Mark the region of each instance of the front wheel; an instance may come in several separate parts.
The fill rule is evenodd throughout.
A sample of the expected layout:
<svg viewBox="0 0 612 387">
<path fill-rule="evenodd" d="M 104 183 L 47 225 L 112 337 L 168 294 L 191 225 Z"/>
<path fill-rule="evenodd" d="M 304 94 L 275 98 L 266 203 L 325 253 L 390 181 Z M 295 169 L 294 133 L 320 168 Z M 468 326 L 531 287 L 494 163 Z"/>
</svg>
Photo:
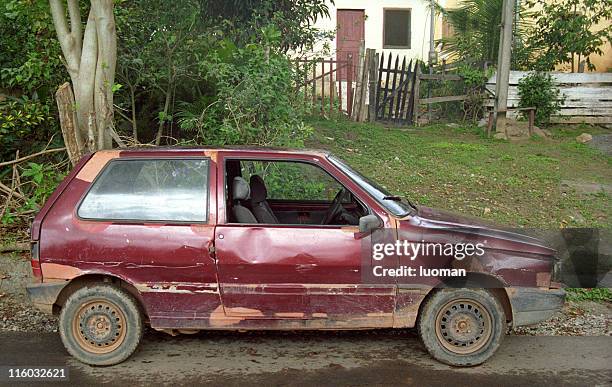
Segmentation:
<svg viewBox="0 0 612 387">
<path fill-rule="evenodd" d="M 136 349 L 141 339 L 143 332 L 143 326 L 142 317 L 134 297 L 125 290 L 115 286 L 103 284 L 97 284 L 81 288 L 76 291 L 68 298 L 61 311 L 59 322 L 60 334 L 64 345 L 70 354 L 83 363 L 99 366 L 114 365 L 127 359 Z"/>
<path fill-rule="evenodd" d="M 436 359 L 444 363 L 455 366 L 471 366 L 481 364 L 493 355 L 499 346 L 504 335 L 506 326 L 505 315 L 500 302 L 489 292 L 483 289 L 442 289 L 437 291 L 427 300 L 419 317 L 418 327 L 421 338 L 429 353 Z"/>
</svg>

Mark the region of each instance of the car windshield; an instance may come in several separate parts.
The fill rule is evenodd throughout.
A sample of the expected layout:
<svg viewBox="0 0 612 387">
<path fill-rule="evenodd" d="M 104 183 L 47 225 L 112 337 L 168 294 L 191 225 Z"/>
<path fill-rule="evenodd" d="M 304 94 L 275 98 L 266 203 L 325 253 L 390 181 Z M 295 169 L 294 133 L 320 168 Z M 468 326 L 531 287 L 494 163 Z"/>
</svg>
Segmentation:
<svg viewBox="0 0 612 387">
<path fill-rule="evenodd" d="M 373 181 L 356 171 L 341 159 L 331 154 L 327 159 L 340 169 L 356 183 L 369 193 L 373 198 L 392 214 L 399 217 L 403 217 L 415 212 L 416 207 L 407 200 L 394 195 Z"/>
</svg>

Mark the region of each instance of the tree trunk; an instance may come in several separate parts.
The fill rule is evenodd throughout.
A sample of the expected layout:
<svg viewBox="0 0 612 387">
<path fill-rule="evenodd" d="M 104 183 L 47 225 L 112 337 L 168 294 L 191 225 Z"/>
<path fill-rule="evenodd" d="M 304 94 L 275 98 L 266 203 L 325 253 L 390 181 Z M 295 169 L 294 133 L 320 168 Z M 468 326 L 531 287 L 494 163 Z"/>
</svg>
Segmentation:
<svg viewBox="0 0 612 387">
<path fill-rule="evenodd" d="M 155 141 L 155 145 L 159 146 L 161 142 L 161 138 L 163 133 L 164 124 L 167 118 L 171 97 L 172 85 L 172 83 L 169 83 L 168 88 L 166 92 L 166 96 L 165 101 L 162 120 L 160 120 L 160 121 Z"/>
<path fill-rule="evenodd" d="M 80 131 L 78 130 L 76 114 L 74 107 L 74 96 L 70 85 L 67 81 L 59 87 L 55 95 L 59 112 L 60 124 L 64 141 L 68 155 L 72 165 L 74 166 L 86 151 L 86 149 Z"/>
<path fill-rule="evenodd" d="M 113 0 L 92 0 L 84 35 L 82 36 L 81 18 L 78 0 L 67 0 L 68 12 L 71 27 L 69 30 L 62 0 L 49 0 L 54 24 L 65 61 L 65 65 L 70 75 L 74 91 L 74 102 L 71 108 L 76 110 L 72 120 L 72 126 L 66 128 L 62 127 L 62 132 L 75 132 L 64 136 L 67 145 L 73 139 L 81 139 L 82 144 L 87 143 L 90 151 L 112 147 L 111 130 L 113 126 L 113 101 L 112 88 L 114 81 L 116 62 L 116 32 L 113 11 Z M 86 147 L 82 145 L 81 152 Z M 69 114 L 64 112 L 66 118 Z"/>
<path fill-rule="evenodd" d="M 134 142 L 138 143 L 138 139 L 137 120 L 136 116 L 135 95 L 134 86 L 131 84 L 129 84 L 130 94 L 131 105 L 132 129 Z"/>
</svg>

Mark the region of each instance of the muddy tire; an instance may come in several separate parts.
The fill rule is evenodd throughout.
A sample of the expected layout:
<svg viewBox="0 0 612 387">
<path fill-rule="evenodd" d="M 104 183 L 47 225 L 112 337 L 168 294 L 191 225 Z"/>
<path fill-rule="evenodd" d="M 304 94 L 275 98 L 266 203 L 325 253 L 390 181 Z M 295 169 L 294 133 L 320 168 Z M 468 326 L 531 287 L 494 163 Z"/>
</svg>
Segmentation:
<svg viewBox="0 0 612 387">
<path fill-rule="evenodd" d="M 102 366 L 114 365 L 125 360 L 133 354 L 142 338 L 143 330 L 143 320 L 136 301 L 133 296 L 123 289 L 109 284 L 96 284 L 81 288 L 69 296 L 62 308 L 59 320 L 59 327 L 61 338 L 65 347 L 70 354 L 81 362 L 91 365 Z"/>
<path fill-rule="evenodd" d="M 432 357 L 446 364 L 454 366 L 474 366 L 482 363 L 491 357 L 499 346 L 505 334 L 506 324 L 504 311 L 499 301 L 489 292 L 483 289 L 453 289 L 447 288 L 438 290 L 431 297 L 426 300 L 419 316 L 418 327 L 419 334 L 426 348 Z"/>
</svg>

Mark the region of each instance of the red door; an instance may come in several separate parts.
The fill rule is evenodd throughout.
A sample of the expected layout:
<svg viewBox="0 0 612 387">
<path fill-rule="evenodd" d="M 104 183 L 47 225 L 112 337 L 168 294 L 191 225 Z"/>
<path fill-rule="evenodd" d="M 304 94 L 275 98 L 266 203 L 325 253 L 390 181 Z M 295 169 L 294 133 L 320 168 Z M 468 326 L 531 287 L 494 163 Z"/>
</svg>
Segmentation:
<svg viewBox="0 0 612 387">
<path fill-rule="evenodd" d="M 356 76 L 357 60 L 361 43 L 364 39 L 365 33 L 364 25 L 365 15 L 364 10 L 355 10 L 339 9 L 337 12 L 337 35 L 336 40 L 337 48 L 336 59 L 340 61 L 348 61 L 352 62 L 352 79 L 354 80 Z M 347 73 L 346 69 L 342 69 L 339 73 L 339 80 L 347 80 Z"/>
</svg>

